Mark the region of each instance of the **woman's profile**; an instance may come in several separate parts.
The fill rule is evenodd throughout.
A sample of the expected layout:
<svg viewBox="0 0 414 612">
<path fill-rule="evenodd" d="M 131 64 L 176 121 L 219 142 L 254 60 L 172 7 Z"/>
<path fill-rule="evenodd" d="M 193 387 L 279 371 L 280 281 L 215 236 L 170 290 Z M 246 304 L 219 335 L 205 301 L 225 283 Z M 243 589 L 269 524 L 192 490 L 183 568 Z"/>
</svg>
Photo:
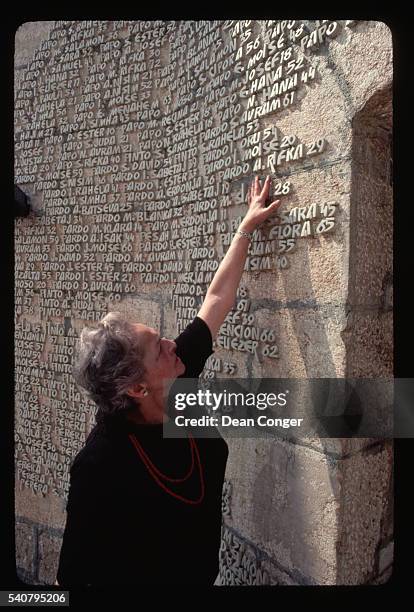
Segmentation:
<svg viewBox="0 0 414 612">
<path fill-rule="evenodd" d="M 256 176 L 250 188 L 248 209 L 207 291 L 197 316 L 174 340 L 161 338 L 157 330 L 115 312 L 108 313 L 95 328 L 84 328 L 80 336 L 78 358 L 74 367 L 75 380 L 98 406 L 97 421 L 84 446 L 71 464 L 67 517 L 57 575 L 57 583 L 63 587 L 157 584 L 184 585 L 213 585 L 218 572 L 221 520 L 221 497 L 228 450 L 226 442 L 219 436 L 212 438 L 195 438 L 190 434 L 177 438 L 163 438 L 163 427 L 168 417 L 167 403 L 168 391 L 178 377 L 198 378 L 207 359 L 213 352 L 213 343 L 225 318 L 234 305 L 247 254 L 252 232 L 278 209 L 279 199 L 265 207 L 269 192 L 270 177 L 262 185 Z"/>
</svg>

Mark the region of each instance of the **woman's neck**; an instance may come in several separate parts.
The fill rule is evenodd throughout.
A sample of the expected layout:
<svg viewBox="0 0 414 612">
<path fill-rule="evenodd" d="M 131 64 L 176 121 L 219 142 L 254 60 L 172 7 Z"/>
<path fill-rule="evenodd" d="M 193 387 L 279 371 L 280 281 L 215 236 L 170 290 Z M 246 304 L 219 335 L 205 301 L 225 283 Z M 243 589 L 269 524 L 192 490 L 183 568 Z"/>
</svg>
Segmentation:
<svg viewBox="0 0 414 612">
<path fill-rule="evenodd" d="M 164 401 L 157 401 L 153 398 L 148 398 L 141 399 L 135 410 L 134 410 L 129 413 L 127 418 L 137 424 L 161 424 L 170 420 L 166 412 L 166 406 Z"/>
</svg>

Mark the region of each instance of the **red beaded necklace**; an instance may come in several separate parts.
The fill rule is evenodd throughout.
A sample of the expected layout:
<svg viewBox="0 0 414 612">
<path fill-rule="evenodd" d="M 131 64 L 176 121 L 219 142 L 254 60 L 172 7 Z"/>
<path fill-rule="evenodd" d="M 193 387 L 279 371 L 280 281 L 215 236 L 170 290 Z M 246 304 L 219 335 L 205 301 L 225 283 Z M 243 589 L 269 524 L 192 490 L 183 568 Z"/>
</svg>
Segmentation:
<svg viewBox="0 0 414 612">
<path fill-rule="evenodd" d="M 133 434 L 129 434 L 129 438 L 136 449 L 140 457 L 150 474 L 160 487 L 170 495 L 186 503 L 194 505 L 200 504 L 204 498 L 205 488 L 201 461 L 200 458 L 198 448 L 194 439 L 189 431 L 188 435 L 191 451 L 192 462 L 189 472 L 182 478 L 171 478 L 162 473 L 151 461 L 143 449 L 140 443 Z M 200 476 L 201 492 L 199 498 L 195 500 L 188 499 L 172 491 L 160 480 L 161 478 L 170 482 L 184 482 L 190 477 L 194 470 L 194 451 L 197 458 Z"/>
</svg>

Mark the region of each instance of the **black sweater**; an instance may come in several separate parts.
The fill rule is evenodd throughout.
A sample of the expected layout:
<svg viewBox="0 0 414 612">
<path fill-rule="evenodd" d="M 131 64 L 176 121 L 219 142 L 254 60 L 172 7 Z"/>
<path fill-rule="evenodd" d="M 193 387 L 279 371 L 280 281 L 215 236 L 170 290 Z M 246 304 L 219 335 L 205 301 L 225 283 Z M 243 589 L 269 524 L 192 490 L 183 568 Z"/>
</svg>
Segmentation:
<svg viewBox="0 0 414 612">
<path fill-rule="evenodd" d="M 191 463 L 191 448 L 187 437 L 172 439 L 163 438 L 163 425 L 138 425 L 124 419 L 104 417 L 98 414 L 98 422 L 71 466 L 67 518 L 61 551 L 57 580 L 62 587 L 85 585 L 100 586 L 154 584 L 197 584 L 212 585 L 218 573 L 218 559 L 221 523 L 221 496 L 228 451 L 227 445 L 216 430 L 216 438 L 195 438 L 201 461 L 205 486 L 205 495 L 201 504 L 195 505 L 188 504 L 166 493 L 157 483 L 146 467 L 129 438 L 129 434 L 134 434 L 151 461 L 162 473 L 173 478 L 183 477 L 189 470 Z M 209 355 L 213 353 L 211 333 L 205 322 L 198 317 L 176 338 L 178 355 L 187 368 L 182 377 L 188 378 L 199 376 Z M 197 499 L 200 494 L 200 476 L 197 461 L 192 476 L 184 483 L 164 483 L 173 491 L 187 499 Z"/>
</svg>

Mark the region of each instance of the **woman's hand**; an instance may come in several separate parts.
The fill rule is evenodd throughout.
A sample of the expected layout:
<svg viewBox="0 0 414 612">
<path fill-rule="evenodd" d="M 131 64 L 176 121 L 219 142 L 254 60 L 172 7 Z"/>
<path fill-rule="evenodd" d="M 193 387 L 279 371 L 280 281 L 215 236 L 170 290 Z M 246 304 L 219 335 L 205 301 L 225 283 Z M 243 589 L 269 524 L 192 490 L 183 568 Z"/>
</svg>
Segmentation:
<svg viewBox="0 0 414 612">
<path fill-rule="evenodd" d="M 220 264 L 207 291 L 206 295 L 198 315 L 208 325 L 213 339 L 215 339 L 228 313 L 235 305 L 237 291 L 243 272 L 250 242 L 243 234 L 236 232 L 228 250 Z M 249 208 L 245 217 L 239 226 L 240 231 L 251 232 L 260 224 L 273 214 L 280 202 L 278 199 L 265 208 L 266 199 L 269 193 L 270 176 L 266 180 L 262 189 L 258 177 L 256 177 L 250 188 L 249 201 Z"/>
<path fill-rule="evenodd" d="M 249 208 L 240 226 L 245 231 L 251 232 L 255 229 L 274 213 L 280 204 L 280 200 L 273 201 L 269 206 L 265 207 L 265 203 L 268 197 L 270 185 L 270 176 L 267 176 L 262 189 L 258 176 L 256 176 L 250 187 L 248 195 L 248 202 Z"/>
</svg>

